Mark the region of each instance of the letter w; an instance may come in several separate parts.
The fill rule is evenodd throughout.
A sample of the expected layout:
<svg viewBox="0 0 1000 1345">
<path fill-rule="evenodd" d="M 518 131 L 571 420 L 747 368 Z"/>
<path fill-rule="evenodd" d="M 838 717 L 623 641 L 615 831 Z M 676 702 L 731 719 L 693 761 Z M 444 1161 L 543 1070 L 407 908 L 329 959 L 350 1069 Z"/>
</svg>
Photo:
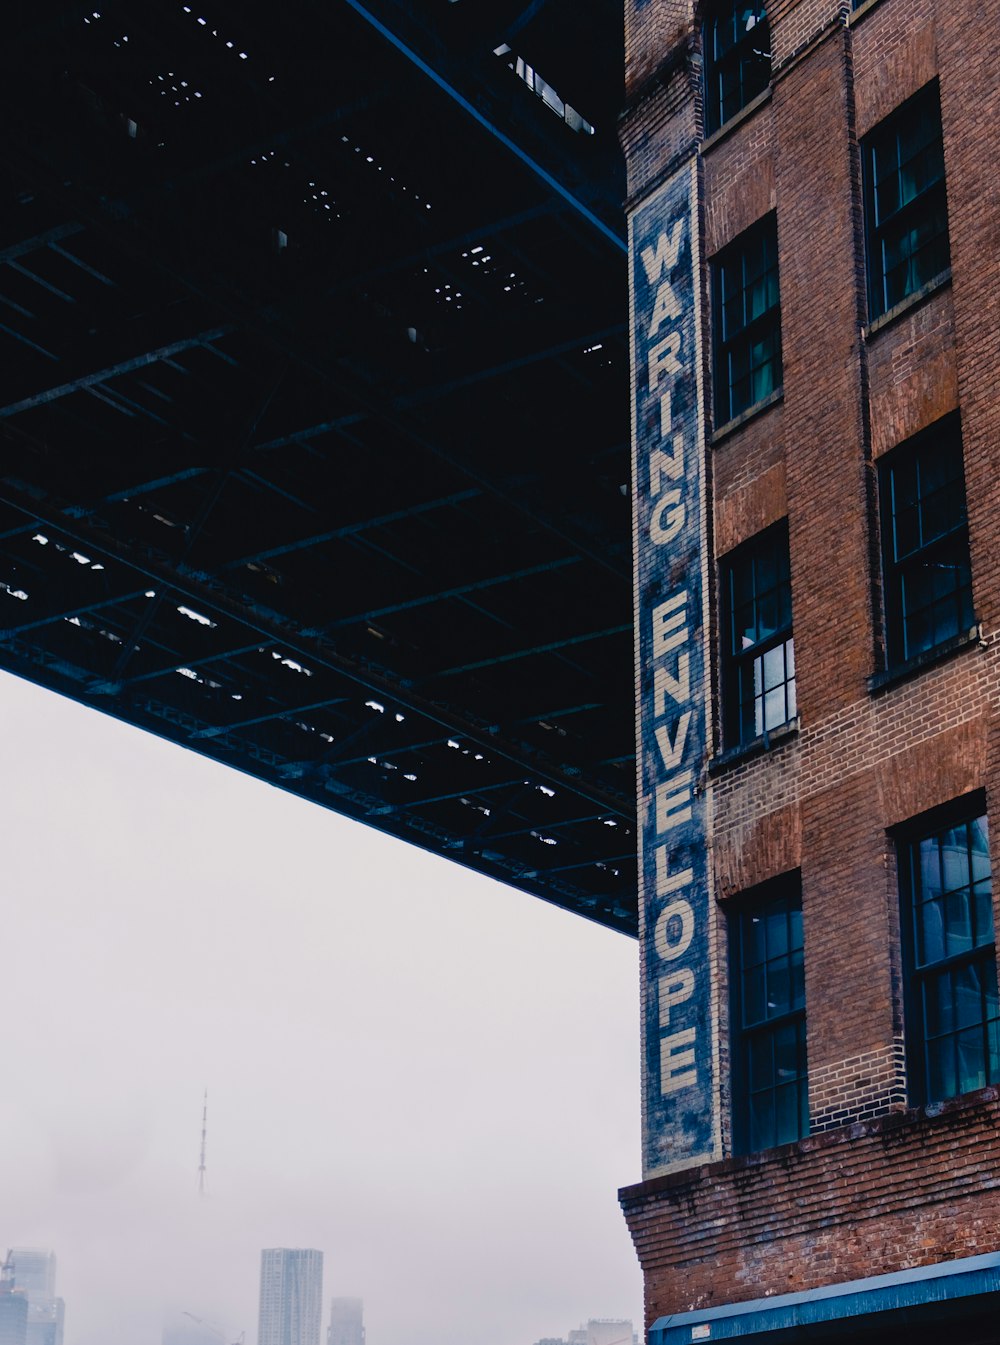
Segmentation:
<svg viewBox="0 0 1000 1345">
<path fill-rule="evenodd" d="M 641 258 L 649 284 L 654 285 L 663 271 L 669 273 L 676 266 L 685 222 L 685 218 L 682 216 L 675 221 L 669 237 L 664 232 L 659 235 L 655 251 L 650 247 L 644 248 L 641 253 Z"/>
</svg>

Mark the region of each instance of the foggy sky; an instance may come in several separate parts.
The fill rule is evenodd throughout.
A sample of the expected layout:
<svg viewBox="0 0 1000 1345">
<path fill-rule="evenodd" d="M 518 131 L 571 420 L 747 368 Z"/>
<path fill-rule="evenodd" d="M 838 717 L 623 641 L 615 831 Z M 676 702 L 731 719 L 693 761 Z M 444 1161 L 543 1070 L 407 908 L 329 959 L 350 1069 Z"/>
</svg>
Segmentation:
<svg viewBox="0 0 1000 1345">
<path fill-rule="evenodd" d="M 639 1178 L 638 977 L 635 942 L 0 673 L 4 874 L 0 1136 L 0 1251 L 13 1244 L 51 1246 L 58 1255 L 58 1292 L 66 1299 L 66 1345 L 159 1345 L 165 1308 L 191 1311 L 255 1342 L 260 1248 L 309 1245 L 325 1251 L 324 1334 L 331 1296 L 363 1296 L 369 1345 L 529 1345 L 597 1315 L 641 1319 L 641 1280 L 615 1189 Z M 196 1194 L 202 1088 L 209 1088 L 208 1199 Z"/>
</svg>

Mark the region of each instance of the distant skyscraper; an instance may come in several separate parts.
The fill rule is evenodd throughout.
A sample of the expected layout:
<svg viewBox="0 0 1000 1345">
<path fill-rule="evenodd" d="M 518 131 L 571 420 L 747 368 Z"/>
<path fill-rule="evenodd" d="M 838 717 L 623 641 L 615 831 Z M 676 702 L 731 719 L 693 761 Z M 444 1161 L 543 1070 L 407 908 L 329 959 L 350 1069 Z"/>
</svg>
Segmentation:
<svg viewBox="0 0 1000 1345">
<path fill-rule="evenodd" d="M 363 1323 L 363 1302 L 360 1298 L 340 1297 L 331 1300 L 330 1323 L 327 1334 L 327 1345 L 365 1345 L 365 1331 Z"/>
<path fill-rule="evenodd" d="M 25 1296 L 18 1291 L 14 1291 L 6 1284 L 0 1284 L 0 1345 L 26 1345 L 28 1310 L 28 1302 Z"/>
<path fill-rule="evenodd" d="M 50 1249 L 15 1247 L 10 1253 L 14 1287 L 28 1300 L 26 1345 L 63 1345 L 64 1302 L 56 1296 L 56 1256 Z"/>
<path fill-rule="evenodd" d="M 278 1248 L 261 1251 L 260 1299 L 258 1345 L 320 1345 L 322 1306 L 322 1284 L 323 1254 L 319 1250 Z"/>
<path fill-rule="evenodd" d="M 25 1292 L 30 1303 L 48 1301 L 55 1297 L 56 1267 L 55 1253 L 48 1249 L 24 1247 L 13 1247 L 9 1254 L 12 1265 L 15 1286 Z"/>
</svg>

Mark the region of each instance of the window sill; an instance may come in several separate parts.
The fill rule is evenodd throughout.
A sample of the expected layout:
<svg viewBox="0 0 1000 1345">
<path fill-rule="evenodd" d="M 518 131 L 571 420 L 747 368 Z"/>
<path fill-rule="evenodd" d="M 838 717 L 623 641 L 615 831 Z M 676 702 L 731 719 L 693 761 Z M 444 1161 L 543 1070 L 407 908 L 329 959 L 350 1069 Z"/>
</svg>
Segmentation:
<svg viewBox="0 0 1000 1345">
<path fill-rule="evenodd" d="M 862 329 L 864 340 L 869 340 L 896 321 L 931 295 L 951 282 L 951 270 L 950 266 L 937 276 L 870 323 L 867 327 Z"/>
<path fill-rule="evenodd" d="M 954 1095 L 946 1099 L 913 1104 L 914 1111 L 930 1120 L 934 1120 L 952 1113 L 974 1107 L 981 1107 L 985 1103 L 996 1102 L 1000 1096 L 1000 1085 L 993 1083 L 981 1088 L 964 1093 Z"/>
<path fill-rule="evenodd" d="M 783 387 L 777 389 L 766 397 L 755 403 L 737 416 L 724 424 L 713 432 L 709 441 L 713 447 L 743 426 L 747 422 L 779 402 L 783 400 Z"/>
<path fill-rule="evenodd" d="M 751 100 L 717 129 L 704 139 L 701 146 L 702 156 L 724 140 L 745 122 L 761 107 L 770 101 L 772 93 L 771 87 L 769 86 Z"/>
<path fill-rule="evenodd" d="M 931 665 L 935 665 L 964 650 L 982 643 L 981 625 L 977 624 L 933 649 L 923 652 L 904 662 L 887 669 L 877 672 L 868 678 L 868 691 L 875 694 L 907 680 Z"/>
<path fill-rule="evenodd" d="M 776 749 L 788 740 L 798 735 L 800 722 L 797 714 L 793 719 L 745 743 L 739 744 L 717 755 L 708 762 L 708 770 L 710 777 L 720 774 L 733 765 L 750 760 Z"/>
</svg>

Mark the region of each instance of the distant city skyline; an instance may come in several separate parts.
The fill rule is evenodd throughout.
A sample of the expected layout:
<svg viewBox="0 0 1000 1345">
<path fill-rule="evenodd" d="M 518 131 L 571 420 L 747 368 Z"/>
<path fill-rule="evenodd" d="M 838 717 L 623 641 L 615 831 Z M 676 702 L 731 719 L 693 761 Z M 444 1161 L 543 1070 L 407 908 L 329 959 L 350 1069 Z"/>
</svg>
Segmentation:
<svg viewBox="0 0 1000 1345">
<path fill-rule="evenodd" d="M 320 1345 L 323 1292 L 323 1251 L 309 1248 L 268 1248 L 260 1252 L 259 1311 L 256 1345 Z M 56 1297 L 56 1255 L 50 1248 L 16 1247 L 9 1249 L 0 1277 L 0 1345 L 63 1345 L 63 1300 Z M 235 1340 L 218 1322 L 204 1319 L 192 1311 L 174 1309 L 165 1319 L 160 1345 L 246 1345 L 246 1331 Z M 533 1345 L 639 1345 L 640 1337 L 629 1318 L 590 1318 L 585 1325 L 567 1330 L 565 1336 L 541 1336 Z M 333 1296 L 329 1301 L 329 1319 L 325 1334 L 325 1345 L 366 1345 L 363 1298 L 355 1296 Z"/>
<path fill-rule="evenodd" d="M 169 1307 L 221 1324 L 229 1341 L 255 1345 L 262 1247 L 322 1247 L 329 1292 L 322 1303 L 322 1343 L 334 1293 L 363 1296 L 368 1345 L 464 1345 L 483 1302 L 492 1306 L 475 1345 L 521 1345 L 576 1325 L 591 1312 L 640 1319 L 642 1280 L 615 1191 L 639 1175 L 639 1063 L 634 942 L 376 833 L 4 674 L 0 679 L 0 736 L 11 767 L 0 779 L 6 841 L 7 947 L 40 954 L 10 958 L 3 987 L 9 1014 L 31 1027 L 6 1043 L 0 1183 L 5 1198 L 0 1246 L 53 1247 L 58 1259 L 57 1293 L 66 1300 L 66 1345 L 158 1345 Z M 207 1196 L 197 1197 L 204 1087 L 209 1091 Z"/>
</svg>

